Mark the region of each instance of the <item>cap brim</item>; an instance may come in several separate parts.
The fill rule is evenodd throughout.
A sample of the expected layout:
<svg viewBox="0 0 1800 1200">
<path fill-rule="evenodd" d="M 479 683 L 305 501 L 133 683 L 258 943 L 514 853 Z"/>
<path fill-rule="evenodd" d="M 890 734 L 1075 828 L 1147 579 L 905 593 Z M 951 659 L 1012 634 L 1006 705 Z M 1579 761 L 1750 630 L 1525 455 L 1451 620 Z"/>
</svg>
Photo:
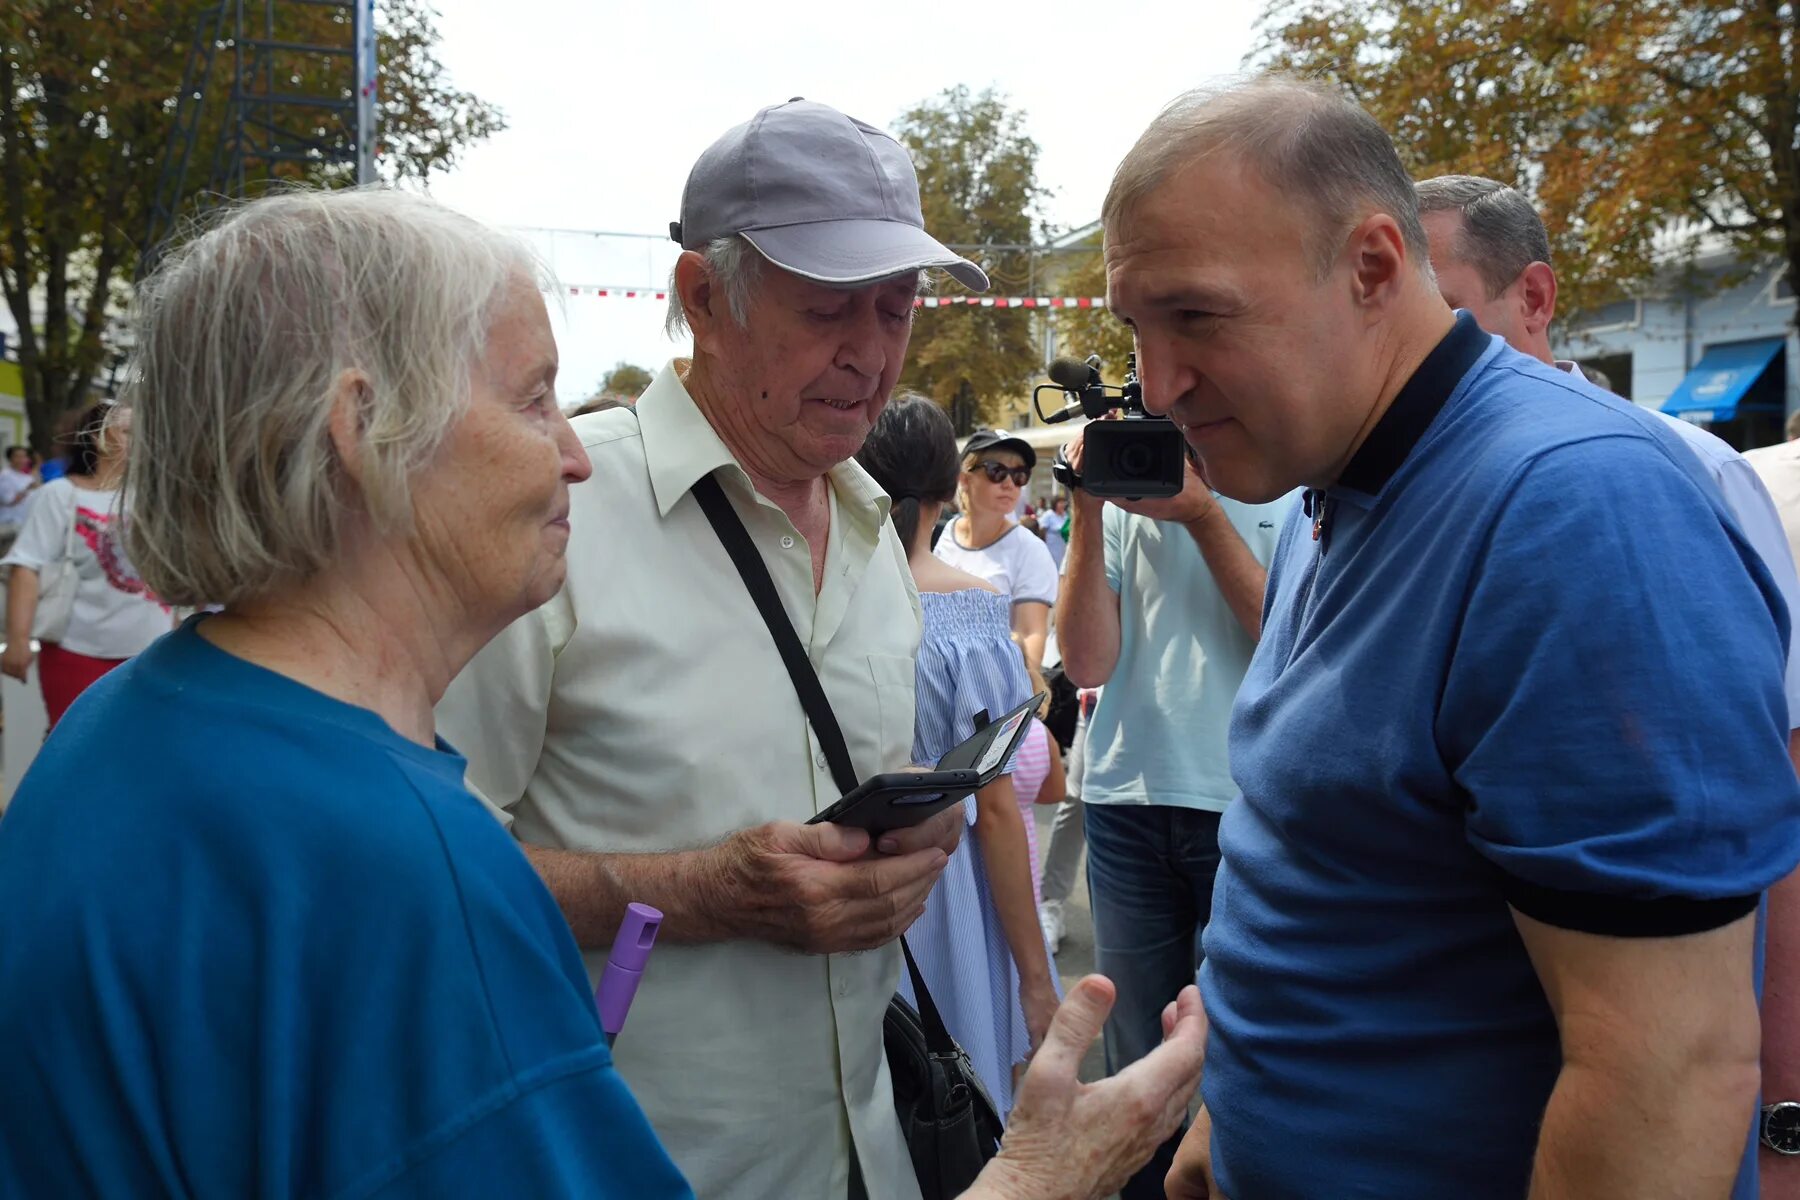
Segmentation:
<svg viewBox="0 0 1800 1200">
<path fill-rule="evenodd" d="M 1037 461 L 1037 454 L 1034 448 L 1022 438 L 1008 436 L 993 440 L 985 441 L 979 447 L 965 444 L 964 453 L 978 452 L 994 449 L 1004 449 L 1017 454 L 1022 458 L 1027 469 L 1034 469 Z M 970 443 L 976 439 L 971 436 Z"/>
<path fill-rule="evenodd" d="M 955 254 L 919 228 L 901 222 L 859 219 L 801 224 L 742 231 L 742 235 L 768 260 L 790 273 L 833 286 L 855 286 L 873 283 L 911 271 L 931 268 L 942 269 L 972 291 L 986 291 L 990 282 L 980 266 Z"/>
</svg>

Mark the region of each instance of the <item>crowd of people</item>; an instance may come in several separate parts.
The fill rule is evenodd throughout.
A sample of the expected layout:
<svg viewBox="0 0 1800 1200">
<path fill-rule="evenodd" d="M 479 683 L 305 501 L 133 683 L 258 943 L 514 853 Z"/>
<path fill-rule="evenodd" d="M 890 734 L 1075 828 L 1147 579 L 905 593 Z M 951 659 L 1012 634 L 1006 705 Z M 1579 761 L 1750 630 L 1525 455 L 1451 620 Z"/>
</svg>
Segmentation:
<svg viewBox="0 0 1800 1200">
<path fill-rule="evenodd" d="M 1146 407 L 1177 423 L 1189 448 L 1181 491 L 1154 501 L 1060 494 L 1023 509 L 1038 452 L 1006 430 L 957 439 L 941 406 L 897 388 L 926 271 L 984 290 L 986 274 L 926 232 L 911 159 L 892 136 L 816 102 L 790 100 L 730 129 L 696 161 L 680 201 L 668 328 L 693 340 L 636 401 L 563 416 L 543 268 L 519 242 L 413 193 L 287 191 L 235 207 L 165 258 L 136 291 L 134 349 L 120 400 L 82 417 L 65 479 L 40 485 L 26 454 L 0 476 L 9 675 L 37 667 L 55 726 L 0 824 L 0 1195 L 992 1198 L 1729 1198 L 1800 1194 L 1800 1094 L 1791 1015 L 1800 942 L 1789 877 L 1800 860 L 1800 658 L 1791 651 L 1799 520 L 1762 481 L 1792 468 L 1618 400 L 1550 353 L 1557 281 L 1541 219 L 1518 190 L 1467 176 L 1414 181 L 1372 117 L 1328 88 L 1267 74 L 1177 98 L 1119 163 L 1103 212 L 1110 310 L 1133 329 Z M 1078 692 L 1066 726 L 1046 702 L 1007 769 L 958 805 L 883 833 L 813 820 L 856 779 L 933 763 L 995 716 L 1057 689 Z M 974 1155 L 949 1152 L 890 1033 L 906 1004 L 941 1021 L 960 1048 L 955 1103 L 992 1106 Z M 661 911 L 660 940 L 618 1042 L 604 1037 L 592 990 L 630 903 Z M 1054 959 L 1084 853 L 1098 972 L 1063 990 Z M 1036 844 L 1036 805 L 1056 806 L 1049 844 Z M 1102 1036 L 1105 1078 L 1079 1077 Z"/>
</svg>

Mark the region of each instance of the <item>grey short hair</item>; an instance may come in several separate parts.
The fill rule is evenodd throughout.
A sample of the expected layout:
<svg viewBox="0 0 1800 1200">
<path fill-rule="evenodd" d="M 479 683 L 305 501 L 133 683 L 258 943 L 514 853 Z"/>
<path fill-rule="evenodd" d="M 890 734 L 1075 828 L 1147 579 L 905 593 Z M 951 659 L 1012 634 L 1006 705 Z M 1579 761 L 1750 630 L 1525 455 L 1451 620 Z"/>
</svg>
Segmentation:
<svg viewBox="0 0 1800 1200">
<path fill-rule="evenodd" d="M 754 294 L 768 260 L 742 235 L 732 235 L 711 241 L 702 253 L 713 281 L 724 293 L 728 311 L 733 321 L 741 328 L 747 327 Z M 671 268 L 664 331 L 670 339 L 678 338 L 689 330 L 689 324 L 676 284 L 676 273 Z M 915 282 L 915 292 L 922 295 L 932 290 L 933 279 L 929 271 L 919 270 Z"/>
<path fill-rule="evenodd" d="M 411 478 L 434 454 L 471 397 L 471 371 L 482 354 L 498 304 L 513 285 L 544 286 L 548 277 L 528 246 L 416 194 L 372 188 L 341 191 L 291 190 L 228 208 L 203 233 L 172 253 L 138 289 L 132 313 L 136 336 L 122 401 L 134 407 L 134 427 L 126 475 L 128 554 L 146 582 L 165 602 L 181 606 L 238 603 L 311 578 L 335 560 L 345 528 L 366 516 L 383 535 L 411 530 Z M 363 423 L 367 460 L 359 489 L 349 485 L 328 433 L 332 400 L 344 371 L 355 369 L 370 381 Z"/>
<path fill-rule="evenodd" d="M 738 234 L 712 240 L 702 252 L 714 285 L 722 291 L 732 320 L 741 328 L 747 326 L 752 295 L 760 276 L 764 258 L 748 240 Z M 671 268 L 664 331 L 673 340 L 689 331 L 689 325 L 676 282 L 675 268 Z"/>
<path fill-rule="evenodd" d="M 1412 183 L 1389 136 L 1363 108 L 1323 85 L 1272 73 L 1186 92 L 1162 110 L 1119 164 L 1102 209 L 1103 225 L 1110 231 L 1121 216 L 1164 184 L 1181 169 L 1218 150 L 1237 155 L 1275 188 L 1313 210 L 1318 220 L 1307 241 L 1321 277 L 1329 272 L 1345 235 L 1372 210 L 1389 214 L 1399 227 L 1406 248 L 1423 274 L 1430 276 L 1429 254 Z"/>
<path fill-rule="evenodd" d="M 1456 259 L 1473 267 L 1483 280 L 1490 300 L 1504 292 L 1532 262 L 1550 263 L 1551 250 L 1546 228 L 1532 203 L 1519 190 L 1490 179 L 1466 175 L 1448 175 L 1426 180 L 1416 184 L 1421 213 L 1456 212 L 1462 217 L 1462 227 L 1453 251 Z"/>
</svg>

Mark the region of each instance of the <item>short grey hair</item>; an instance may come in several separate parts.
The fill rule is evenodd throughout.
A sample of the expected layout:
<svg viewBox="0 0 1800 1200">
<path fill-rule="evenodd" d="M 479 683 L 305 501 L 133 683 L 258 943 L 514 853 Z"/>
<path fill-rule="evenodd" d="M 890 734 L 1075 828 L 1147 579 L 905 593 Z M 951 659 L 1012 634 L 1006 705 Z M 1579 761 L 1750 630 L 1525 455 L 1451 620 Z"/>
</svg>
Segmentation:
<svg viewBox="0 0 1800 1200">
<path fill-rule="evenodd" d="M 336 559 L 345 530 L 366 517 L 384 537 L 412 529 L 411 479 L 430 460 L 472 396 L 472 376 L 502 298 L 516 285 L 545 287 L 548 276 L 528 246 L 419 195 L 371 187 L 342 191 L 291 190 L 227 208 L 200 235 L 167 256 L 137 291 L 132 315 L 136 336 L 121 402 L 133 406 L 134 424 L 126 476 L 128 554 L 150 588 L 173 606 L 232 605 L 312 578 Z M 351 487 L 328 433 L 333 397 L 347 369 L 368 377 L 360 487 Z"/>
<path fill-rule="evenodd" d="M 1321 278 L 1330 271 L 1345 235 L 1372 210 L 1393 217 L 1418 270 L 1430 277 L 1429 254 L 1412 182 L 1388 134 L 1363 108 L 1323 85 L 1273 73 L 1188 91 L 1162 110 L 1119 164 L 1102 209 L 1103 226 L 1110 231 L 1121 217 L 1185 167 L 1218 150 L 1237 155 L 1273 187 L 1311 209 L 1317 218 L 1307 241 Z"/>
<path fill-rule="evenodd" d="M 730 317 L 741 328 L 747 326 L 751 301 L 765 259 L 748 240 L 738 234 L 712 240 L 701 252 L 714 285 L 723 293 Z M 665 333 L 671 340 L 688 332 L 689 324 L 677 286 L 675 269 L 671 268 L 668 292 L 668 305 L 664 327 Z"/>
<path fill-rule="evenodd" d="M 702 253 L 715 286 L 723 291 L 730 317 L 741 328 L 747 327 L 755 291 L 765 266 L 781 267 L 771 263 L 742 235 L 731 235 L 711 241 Z M 675 269 L 671 268 L 664 328 L 666 336 L 673 339 L 687 333 L 690 327 L 677 287 Z M 915 293 L 922 295 L 932 291 L 932 275 L 928 270 L 916 272 Z M 847 285 L 846 290 L 853 290 L 873 284 Z"/>
<path fill-rule="evenodd" d="M 1550 263 L 1551 250 L 1546 228 L 1532 203 L 1519 190 L 1490 179 L 1466 175 L 1448 175 L 1422 181 L 1416 187 L 1421 213 L 1454 212 L 1462 217 L 1462 227 L 1452 251 L 1458 261 L 1469 264 L 1480 275 L 1491 300 L 1506 290 L 1532 262 Z"/>
</svg>

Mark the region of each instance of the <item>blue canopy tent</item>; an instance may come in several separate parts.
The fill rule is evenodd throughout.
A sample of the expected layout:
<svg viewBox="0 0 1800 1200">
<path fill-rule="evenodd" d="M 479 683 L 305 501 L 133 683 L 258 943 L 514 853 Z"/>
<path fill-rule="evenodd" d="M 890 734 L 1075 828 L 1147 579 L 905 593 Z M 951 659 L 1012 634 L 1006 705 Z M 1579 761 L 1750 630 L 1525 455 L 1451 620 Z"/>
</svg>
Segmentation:
<svg viewBox="0 0 1800 1200">
<path fill-rule="evenodd" d="M 1762 403 L 1743 404 L 1744 398 L 1757 383 L 1784 346 L 1784 338 L 1773 338 L 1708 347 L 1699 363 L 1692 368 L 1662 406 L 1662 411 L 1696 423 L 1717 424 L 1733 420 L 1742 412 L 1764 411 L 1779 413 L 1782 405 Z"/>
</svg>

